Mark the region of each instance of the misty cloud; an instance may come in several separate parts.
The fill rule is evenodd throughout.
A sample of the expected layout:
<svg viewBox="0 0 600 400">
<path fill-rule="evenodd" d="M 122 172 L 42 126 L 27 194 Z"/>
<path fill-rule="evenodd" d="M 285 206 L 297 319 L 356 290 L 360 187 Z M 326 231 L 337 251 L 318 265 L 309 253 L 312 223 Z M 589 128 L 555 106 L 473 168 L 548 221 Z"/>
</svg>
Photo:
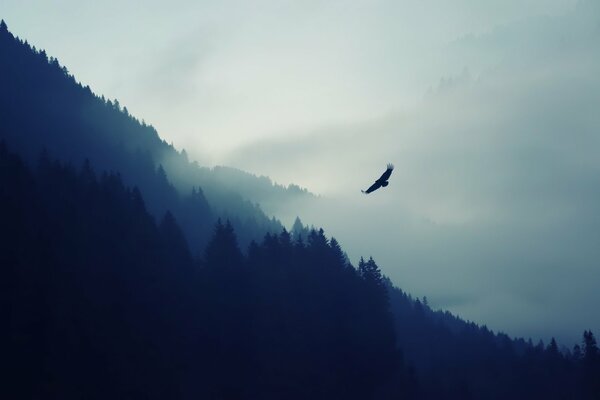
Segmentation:
<svg viewBox="0 0 600 400">
<path fill-rule="evenodd" d="M 434 306 L 449 308 L 463 316 L 518 335 L 540 335 L 544 332 L 555 332 L 566 341 L 576 341 L 584 327 L 600 329 L 595 307 L 599 300 L 596 285 L 600 278 L 600 158 L 600 116 L 596 109 L 600 101 L 600 9 L 592 2 L 583 2 L 561 17 L 529 18 L 450 43 L 444 56 L 458 66 L 455 56 L 467 62 L 457 75 L 444 78 L 411 110 L 360 124 L 326 127 L 289 140 L 265 141 L 241 148 L 230 155 L 229 161 L 239 167 L 264 173 L 284 182 L 299 176 L 303 184 L 329 196 L 330 202 L 302 211 L 309 223 L 321 223 L 347 247 L 353 261 L 360 255 L 374 255 L 395 282 L 417 295 L 427 295 Z M 397 166 L 388 188 L 374 196 L 361 197 L 359 189 L 367 187 L 389 160 Z"/>
</svg>

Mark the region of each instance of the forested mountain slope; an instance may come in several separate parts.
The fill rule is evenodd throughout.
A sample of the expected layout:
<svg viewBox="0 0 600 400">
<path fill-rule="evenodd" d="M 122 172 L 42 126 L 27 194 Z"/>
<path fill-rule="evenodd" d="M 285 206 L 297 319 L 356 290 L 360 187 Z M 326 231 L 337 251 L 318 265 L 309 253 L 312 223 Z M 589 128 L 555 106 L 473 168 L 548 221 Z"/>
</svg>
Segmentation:
<svg viewBox="0 0 600 400">
<path fill-rule="evenodd" d="M 282 225 L 270 216 L 266 216 L 257 203 L 262 202 L 268 203 L 269 199 L 294 197 L 304 192 L 293 187 L 289 190 L 249 174 L 239 173 L 222 173 L 226 170 L 205 168 L 189 161 L 184 151 L 180 152 L 161 139 L 153 127 L 129 114 L 127 108 L 121 106 L 117 100 L 112 101 L 93 93 L 89 86 L 83 86 L 54 58 L 12 35 L 2 21 L 0 34 L 0 137 L 29 163 L 35 162 L 42 150 L 59 159 L 77 165 L 87 159 L 98 168 L 120 172 L 125 183 L 138 186 L 146 199 L 149 211 L 159 219 L 168 210 L 178 217 L 190 244 L 194 250 L 205 246 L 212 224 L 219 217 L 228 217 L 239 232 L 241 244 L 247 245 L 251 239 L 258 239 L 269 231 L 278 232 Z"/>
<path fill-rule="evenodd" d="M 218 222 L 203 256 L 195 260 L 173 215 L 167 212 L 158 224 L 148 212 L 140 190 L 128 188 L 116 173 L 97 173 L 89 162 L 75 168 L 42 156 L 33 171 L 17 156 L 0 143 L 0 263 L 3 275 L 0 299 L 5 327 L 0 334 L 3 356 L 0 366 L 6 383 L 0 389 L 2 398 L 111 398 L 318 399 L 475 398 L 480 399 L 597 398 L 600 357 L 592 332 L 585 332 L 583 347 L 564 355 L 553 340 L 548 346 L 531 344 L 500 335 L 446 313 L 436 312 L 393 286 L 383 276 L 372 258 L 352 267 L 335 239 L 328 239 L 322 231 L 309 230 L 306 238 L 283 231 L 251 244 L 244 256 L 230 222 Z"/>
</svg>

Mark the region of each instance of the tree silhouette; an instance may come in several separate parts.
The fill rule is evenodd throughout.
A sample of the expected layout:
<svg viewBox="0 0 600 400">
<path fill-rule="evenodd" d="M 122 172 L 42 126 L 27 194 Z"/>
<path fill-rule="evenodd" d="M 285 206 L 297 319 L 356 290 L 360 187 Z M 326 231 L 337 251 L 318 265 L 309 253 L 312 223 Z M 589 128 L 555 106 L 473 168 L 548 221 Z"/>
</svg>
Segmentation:
<svg viewBox="0 0 600 400">
<path fill-rule="evenodd" d="M 586 330 L 583 334 L 583 356 L 582 360 L 583 366 L 583 376 L 584 384 L 587 390 L 588 396 L 593 399 L 600 399 L 600 356 L 596 340 L 592 332 Z"/>
</svg>

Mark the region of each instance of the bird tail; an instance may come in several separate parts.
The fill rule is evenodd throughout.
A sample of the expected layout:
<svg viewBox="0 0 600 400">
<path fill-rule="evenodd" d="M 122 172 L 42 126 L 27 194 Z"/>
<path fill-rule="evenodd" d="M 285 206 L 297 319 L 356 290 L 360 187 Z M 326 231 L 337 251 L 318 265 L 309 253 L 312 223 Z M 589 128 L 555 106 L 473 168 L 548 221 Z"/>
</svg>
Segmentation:
<svg viewBox="0 0 600 400">
<path fill-rule="evenodd" d="M 394 169 L 394 165 L 392 163 L 388 163 L 387 165 L 387 169 L 392 170 Z"/>
</svg>

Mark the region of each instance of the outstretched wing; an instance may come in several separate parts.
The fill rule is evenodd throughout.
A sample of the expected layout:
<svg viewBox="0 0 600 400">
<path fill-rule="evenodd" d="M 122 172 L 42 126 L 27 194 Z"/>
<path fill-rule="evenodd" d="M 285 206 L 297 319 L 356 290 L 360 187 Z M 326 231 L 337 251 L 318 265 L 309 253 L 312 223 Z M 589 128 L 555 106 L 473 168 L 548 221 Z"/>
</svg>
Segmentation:
<svg viewBox="0 0 600 400">
<path fill-rule="evenodd" d="M 378 181 L 377 180 L 374 184 L 369 187 L 366 191 L 362 191 L 363 193 L 368 194 L 376 190 L 381 187 L 381 183 Z"/>
<path fill-rule="evenodd" d="M 394 167 L 391 163 L 387 165 L 387 169 L 386 170 L 381 176 L 378 180 L 377 182 L 384 182 L 388 180 L 394 168 Z"/>
</svg>

